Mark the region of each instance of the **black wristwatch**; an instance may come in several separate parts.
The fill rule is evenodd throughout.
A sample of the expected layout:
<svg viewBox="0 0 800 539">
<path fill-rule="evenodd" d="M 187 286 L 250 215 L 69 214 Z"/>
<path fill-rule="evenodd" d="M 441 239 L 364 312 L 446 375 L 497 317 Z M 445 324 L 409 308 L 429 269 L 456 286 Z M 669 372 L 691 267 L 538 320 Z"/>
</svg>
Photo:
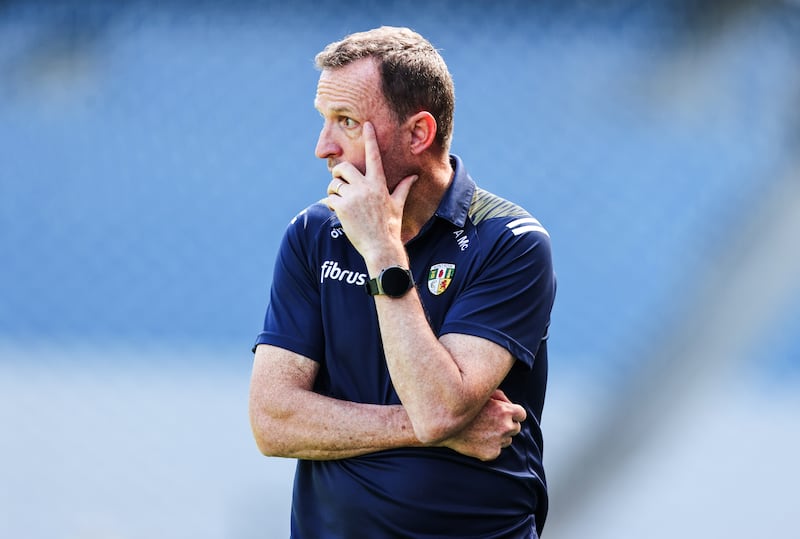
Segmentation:
<svg viewBox="0 0 800 539">
<path fill-rule="evenodd" d="M 391 266 L 382 270 L 377 277 L 369 280 L 365 285 L 366 292 L 371 296 L 378 295 L 385 295 L 397 298 L 401 297 L 407 293 L 414 285 L 413 277 L 409 269 L 404 268 L 400 266 Z"/>
</svg>

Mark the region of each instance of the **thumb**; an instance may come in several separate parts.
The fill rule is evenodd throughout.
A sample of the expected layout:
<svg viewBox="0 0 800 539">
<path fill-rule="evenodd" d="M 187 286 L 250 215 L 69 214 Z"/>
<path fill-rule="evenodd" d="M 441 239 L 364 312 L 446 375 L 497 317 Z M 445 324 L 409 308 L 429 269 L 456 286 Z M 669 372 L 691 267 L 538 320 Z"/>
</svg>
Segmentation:
<svg viewBox="0 0 800 539">
<path fill-rule="evenodd" d="M 401 206 L 404 206 L 406 200 L 411 188 L 420 176 L 417 175 L 410 175 L 401 180 L 396 186 L 391 195 L 392 199 Z"/>
<path fill-rule="evenodd" d="M 510 403 L 512 402 L 505 394 L 502 390 L 496 388 L 490 398 L 496 400 L 498 400 Z"/>
</svg>

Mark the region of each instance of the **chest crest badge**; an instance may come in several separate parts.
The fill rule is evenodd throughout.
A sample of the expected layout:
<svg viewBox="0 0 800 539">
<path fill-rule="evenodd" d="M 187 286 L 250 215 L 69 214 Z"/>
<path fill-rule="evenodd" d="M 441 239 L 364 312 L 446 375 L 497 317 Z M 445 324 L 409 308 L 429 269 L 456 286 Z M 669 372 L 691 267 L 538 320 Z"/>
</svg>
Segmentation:
<svg viewBox="0 0 800 539">
<path fill-rule="evenodd" d="M 435 295 L 440 295 L 448 288 L 453 278 L 455 270 L 455 265 L 447 263 L 441 263 L 431 266 L 428 275 L 428 288 L 431 293 Z"/>
</svg>

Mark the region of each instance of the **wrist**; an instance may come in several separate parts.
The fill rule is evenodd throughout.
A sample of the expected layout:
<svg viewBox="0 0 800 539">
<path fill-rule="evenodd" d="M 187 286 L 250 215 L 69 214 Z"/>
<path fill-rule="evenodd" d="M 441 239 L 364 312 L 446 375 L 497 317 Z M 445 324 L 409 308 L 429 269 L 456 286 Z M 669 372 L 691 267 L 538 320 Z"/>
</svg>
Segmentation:
<svg viewBox="0 0 800 539">
<path fill-rule="evenodd" d="M 398 265 L 392 265 L 380 271 L 377 277 L 369 279 L 365 285 L 365 291 L 371 296 L 383 295 L 395 298 L 399 298 L 403 296 L 413 288 L 415 283 L 411 271 L 407 267 Z"/>
<path fill-rule="evenodd" d="M 393 266 L 398 266 L 406 268 L 410 267 L 408 257 L 403 246 L 388 248 L 384 245 L 383 248 L 363 256 L 367 267 L 369 278 L 375 278 L 379 276 L 380 272 L 386 268 Z"/>
</svg>

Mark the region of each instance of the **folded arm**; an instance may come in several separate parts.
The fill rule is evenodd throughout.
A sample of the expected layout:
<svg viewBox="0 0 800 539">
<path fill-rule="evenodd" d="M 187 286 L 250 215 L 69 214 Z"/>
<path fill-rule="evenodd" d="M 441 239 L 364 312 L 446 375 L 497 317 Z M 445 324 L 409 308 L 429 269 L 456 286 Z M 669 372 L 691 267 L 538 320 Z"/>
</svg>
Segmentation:
<svg viewBox="0 0 800 539">
<path fill-rule="evenodd" d="M 504 348 L 483 338 L 460 334 L 447 334 L 439 338 L 434 335 L 429 325 L 416 290 L 412 290 L 401 298 L 376 297 L 376 305 L 387 364 L 396 390 L 409 416 L 417 437 L 425 443 L 438 443 L 456 435 L 473 422 L 489 401 L 514 364 L 515 358 Z M 513 417 L 516 422 L 524 421 L 524 412 Z"/>
<path fill-rule="evenodd" d="M 259 345 L 256 351 L 251 382 L 249 408 L 251 425 L 257 445 L 264 455 L 307 459 L 328 460 L 352 457 L 398 447 L 417 447 L 425 445 L 417 437 L 404 407 L 400 405 L 373 405 L 338 400 L 315 393 L 313 386 L 319 367 L 316 362 L 287 350 L 267 345 Z M 449 437 L 426 445 L 448 447 L 463 454 L 483 460 L 493 460 L 520 430 L 519 422 L 525 417 L 524 408 L 510 402 L 501 391 L 494 391 L 469 424 Z"/>
<path fill-rule="evenodd" d="M 314 392 L 312 387 L 320 366 L 316 362 L 287 350 L 267 345 L 259 345 L 256 350 L 251 381 L 249 407 L 251 426 L 258 447 L 264 455 L 325 460 L 351 457 L 396 447 L 421 445 L 413 432 L 404 409 L 400 405 L 388 406 L 357 403 L 327 397 Z"/>
</svg>

